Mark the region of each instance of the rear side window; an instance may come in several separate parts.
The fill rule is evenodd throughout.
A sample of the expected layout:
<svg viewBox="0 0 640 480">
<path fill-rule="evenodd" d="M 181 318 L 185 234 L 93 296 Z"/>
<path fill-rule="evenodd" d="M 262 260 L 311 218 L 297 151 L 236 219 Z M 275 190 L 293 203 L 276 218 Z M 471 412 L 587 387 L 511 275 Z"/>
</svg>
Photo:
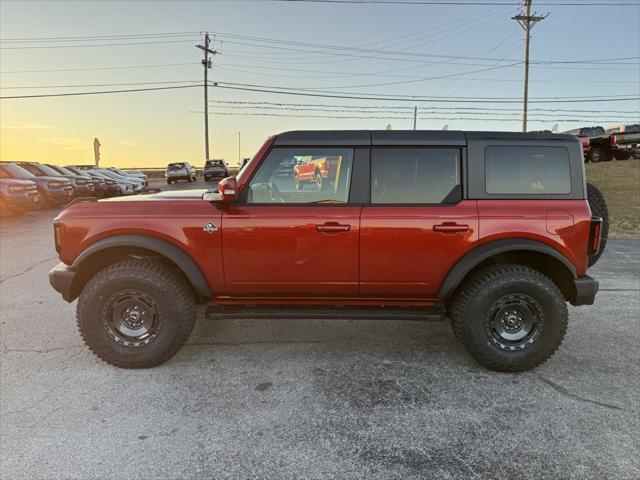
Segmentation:
<svg viewBox="0 0 640 480">
<path fill-rule="evenodd" d="M 571 182 L 569 154 L 566 148 L 560 147 L 508 146 L 488 146 L 485 150 L 485 189 L 487 194 L 533 195 L 538 194 L 571 194 Z"/>
<path fill-rule="evenodd" d="M 371 204 L 440 204 L 456 190 L 460 184 L 460 150 L 453 148 L 373 148 L 371 159 Z"/>
</svg>

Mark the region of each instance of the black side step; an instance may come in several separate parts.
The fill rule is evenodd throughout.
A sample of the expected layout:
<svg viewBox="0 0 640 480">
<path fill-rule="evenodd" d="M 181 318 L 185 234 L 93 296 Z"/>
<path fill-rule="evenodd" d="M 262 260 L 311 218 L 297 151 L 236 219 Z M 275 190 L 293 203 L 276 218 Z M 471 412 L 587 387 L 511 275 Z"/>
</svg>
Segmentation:
<svg viewBox="0 0 640 480">
<path fill-rule="evenodd" d="M 349 320 L 399 320 L 422 321 L 442 321 L 445 317 L 444 307 L 420 308 L 384 307 L 360 307 L 338 306 L 321 307 L 268 306 L 244 305 L 238 306 L 220 305 L 212 304 L 207 307 L 205 317 L 211 320 L 234 319 L 317 319 L 338 320 L 342 319 Z"/>
</svg>

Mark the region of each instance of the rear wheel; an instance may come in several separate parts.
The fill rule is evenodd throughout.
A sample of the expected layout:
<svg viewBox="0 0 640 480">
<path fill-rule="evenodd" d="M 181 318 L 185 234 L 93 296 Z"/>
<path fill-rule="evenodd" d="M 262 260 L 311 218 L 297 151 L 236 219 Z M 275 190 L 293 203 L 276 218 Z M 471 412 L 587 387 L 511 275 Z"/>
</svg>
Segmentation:
<svg viewBox="0 0 640 480">
<path fill-rule="evenodd" d="M 590 150 L 590 152 L 589 157 L 591 162 L 599 162 L 607 160 L 606 156 L 604 152 L 601 148 L 594 148 Z"/>
<path fill-rule="evenodd" d="M 507 372 L 518 372 L 530 370 L 541 364 L 553 355 L 563 340 L 567 328 L 568 314 L 564 297 L 554 282 L 549 278 L 537 271 L 520 265 L 496 265 L 479 270 L 464 281 L 451 303 L 450 314 L 454 333 L 472 357 L 482 365 L 492 370 Z"/>
<path fill-rule="evenodd" d="M 604 197 L 600 190 L 594 185 L 590 183 L 587 183 L 587 198 L 592 214 L 602 218 L 601 239 L 599 252 L 595 255 L 589 257 L 589 267 L 593 266 L 599 259 L 605 249 L 608 237 L 609 225 L 609 217 L 607 205 Z"/>
<path fill-rule="evenodd" d="M 194 327 L 196 316 L 196 304 L 190 287 L 174 267 L 161 261 L 148 259 L 133 259 L 119 262 L 104 269 L 91 278 L 81 293 L 77 306 L 77 325 L 84 341 L 94 354 L 107 363 L 124 368 L 144 368 L 156 366 L 168 360 L 186 343 Z"/>
</svg>

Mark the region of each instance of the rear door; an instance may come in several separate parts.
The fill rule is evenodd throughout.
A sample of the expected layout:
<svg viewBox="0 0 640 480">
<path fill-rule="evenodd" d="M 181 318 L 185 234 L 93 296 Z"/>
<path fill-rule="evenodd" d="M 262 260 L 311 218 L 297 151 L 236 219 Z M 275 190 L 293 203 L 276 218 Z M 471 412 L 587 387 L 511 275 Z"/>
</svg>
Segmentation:
<svg viewBox="0 0 640 480">
<path fill-rule="evenodd" d="M 478 244 L 478 213 L 476 200 L 463 200 L 462 147 L 451 147 L 374 147 L 371 151 L 371 204 L 363 208 L 361 219 L 361 283 L 360 292 L 363 297 L 409 297 L 419 299 L 435 299 L 442 282 L 450 270 L 462 256 Z"/>
<path fill-rule="evenodd" d="M 242 197 L 238 203 L 225 207 L 222 223 L 222 236 L 224 271 L 228 295 L 232 296 L 277 298 L 290 297 L 356 297 L 358 292 L 358 263 L 360 206 L 350 205 L 349 198 L 354 158 L 354 148 L 305 147 L 274 147 L 263 161 L 242 193 Z M 294 166 L 309 165 L 328 156 L 338 157 L 338 169 L 322 182 L 296 180 Z"/>
</svg>

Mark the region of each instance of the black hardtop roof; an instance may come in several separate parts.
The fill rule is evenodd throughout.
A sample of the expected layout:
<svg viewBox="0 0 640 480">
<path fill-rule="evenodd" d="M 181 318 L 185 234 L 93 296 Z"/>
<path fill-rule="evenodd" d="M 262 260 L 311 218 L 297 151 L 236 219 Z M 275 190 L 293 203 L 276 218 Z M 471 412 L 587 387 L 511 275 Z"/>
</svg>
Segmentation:
<svg viewBox="0 0 640 480">
<path fill-rule="evenodd" d="M 466 145 L 469 140 L 528 140 L 549 141 L 554 140 L 575 141 L 576 137 L 572 135 L 560 134 L 549 132 L 519 132 L 473 131 L 467 132 L 452 130 L 300 130 L 280 133 L 275 137 L 274 146 L 302 146 L 343 145 L 354 146 L 397 145 L 410 146 L 447 145 Z"/>
</svg>

